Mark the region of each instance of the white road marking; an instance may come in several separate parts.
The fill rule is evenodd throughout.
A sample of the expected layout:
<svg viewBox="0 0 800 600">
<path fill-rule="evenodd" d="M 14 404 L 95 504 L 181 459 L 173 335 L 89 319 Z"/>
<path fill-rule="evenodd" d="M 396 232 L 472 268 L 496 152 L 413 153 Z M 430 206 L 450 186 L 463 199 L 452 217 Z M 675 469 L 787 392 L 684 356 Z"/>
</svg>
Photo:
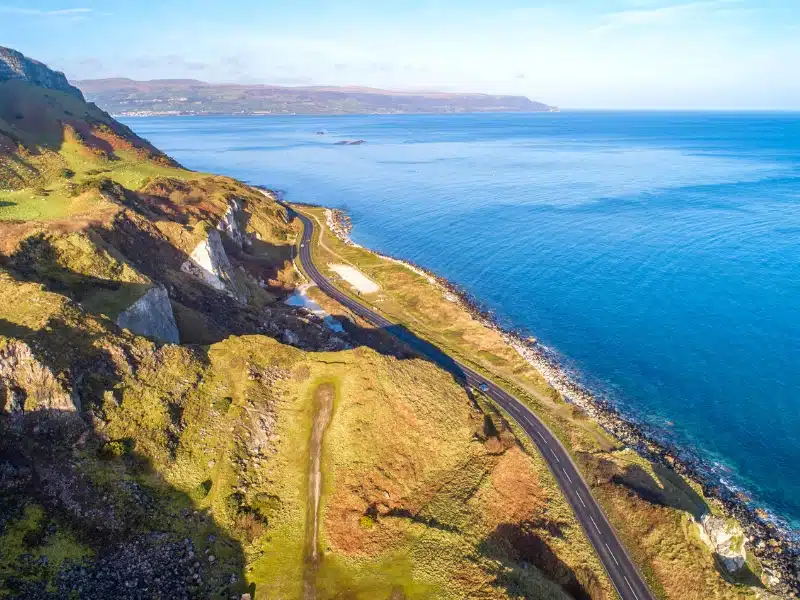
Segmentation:
<svg viewBox="0 0 800 600">
<path fill-rule="evenodd" d="M 551 447 L 551 452 L 556 459 L 556 461 L 560 463 L 560 460 L 553 449 Z"/>
<path fill-rule="evenodd" d="M 602 533 L 599 529 L 598 525 L 597 524 L 591 515 L 590 514 L 590 518 L 596 530 L 602 535 Z"/>
<path fill-rule="evenodd" d="M 606 542 L 606 547 L 614 560 L 614 561 L 619 567 L 619 564 L 613 552 L 610 548 Z"/>
<path fill-rule="evenodd" d="M 562 468 L 562 470 L 566 476 L 570 483 L 572 483 L 571 477 L 569 475 L 566 470 Z"/>
<path fill-rule="evenodd" d="M 633 594 L 635 599 L 638 600 L 638 596 L 634 590 L 633 589 L 627 577 L 628 576 L 623 575 L 624 578 L 629 588 Z"/>
<path fill-rule="evenodd" d="M 586 504 L 585 504 L 579 491 L 576 490 L 576 492 L 581 503 L 584 507 L 585 508 L 586 508 Z"/>
</svg>

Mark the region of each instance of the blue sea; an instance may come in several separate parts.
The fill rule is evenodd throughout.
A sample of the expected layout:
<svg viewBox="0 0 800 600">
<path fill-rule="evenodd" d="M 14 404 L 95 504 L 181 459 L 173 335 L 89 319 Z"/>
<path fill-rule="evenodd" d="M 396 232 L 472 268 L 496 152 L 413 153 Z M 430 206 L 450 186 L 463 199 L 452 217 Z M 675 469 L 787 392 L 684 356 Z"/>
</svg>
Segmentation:
<svg viewBox="0 0 800 600">
<path fill-rule="evenodd" d="M 285 192 L 287 199 L 345 208 L 353 218 L 353 240 L 374 249 L 414 261 L 461 285 L 490 308 L 504 325 L 522 328 L 556 351 L 584 383 L 612 399 L 624 413 L 651 427 L 672 444 L 699 457 L 727 485 L 744 491 L 799 532 L 800 522 L 800 113 L 565 112 L 556 114 L 294 117 L 193 117 L 126 119 L 132 128 L 191 169 L 222 173 Z M 359 146 L 335 145 L 336 140 L 366 140 Z"/>
</svg>

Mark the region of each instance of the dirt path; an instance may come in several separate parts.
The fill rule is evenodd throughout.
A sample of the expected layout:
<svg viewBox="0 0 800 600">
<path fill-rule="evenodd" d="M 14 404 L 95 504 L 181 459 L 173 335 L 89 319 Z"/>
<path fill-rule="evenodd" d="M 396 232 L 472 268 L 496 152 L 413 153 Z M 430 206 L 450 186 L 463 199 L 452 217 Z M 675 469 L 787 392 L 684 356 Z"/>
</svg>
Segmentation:
<svg viewBox="0 0 800 600">
<path fill-rule="evenodd" d="M 321 561 L 319 550 L 319 509 L 322 484 L 322 474 L 321 469 L 323 436 L 332 416 L 335 388 L 332 383 L 323 383 L 318 386 L 314 392 L 312 426 L 309 449 L 306 531 L 305 538 L 305 562 L 303 596 L 303 600 L 316 600 L 316 577 Z"/>
</svg>

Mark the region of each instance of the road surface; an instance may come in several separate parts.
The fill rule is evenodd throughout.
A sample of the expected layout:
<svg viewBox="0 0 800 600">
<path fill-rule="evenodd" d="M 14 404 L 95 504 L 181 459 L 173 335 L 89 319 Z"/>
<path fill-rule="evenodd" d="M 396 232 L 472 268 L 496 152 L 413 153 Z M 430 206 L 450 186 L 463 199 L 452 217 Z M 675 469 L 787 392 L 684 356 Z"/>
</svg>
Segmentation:
<svg viewBox="0 0 800 600">
<path fill-rule="evenodd" d="M 300 262 L 306 273 L 323 292 L 374 326 L 385 329 L 411 347 L 417 352 L 451 372 L 464 383 L 475 389 L 480 389 L 510 415 L 528 435 L 543 456 L 597 553 L 622 600 L 655 600 L 642 576 L 636 568 L 564 447 L 545 425 L 520 401 L 490 380 L 448 356 L 436 347 L 416 336 L 402 326 L 398 326 L 333 286 L 313 263 L 311 251 L 313 241 L 314 221 L 308 217 L 290 209 L 304 225 L 299 252 Z"/>
</svg>

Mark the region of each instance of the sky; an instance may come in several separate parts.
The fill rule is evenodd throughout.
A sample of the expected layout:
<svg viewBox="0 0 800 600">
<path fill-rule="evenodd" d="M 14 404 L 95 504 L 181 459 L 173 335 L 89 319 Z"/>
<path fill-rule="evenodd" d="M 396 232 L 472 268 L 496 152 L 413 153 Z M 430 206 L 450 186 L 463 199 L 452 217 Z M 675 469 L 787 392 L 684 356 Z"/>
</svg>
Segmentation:
<svg viewBox="0 0 800 600">
<path fill-rule="evenodd" d="M 462 91 L 520 95 L 565 108 L 630 109 L 800 109 L 800 0 L 530 0 L 280 0 L 138 0 L 126 4 L 107 0 L 0 0 L 0 45 L 9 46 L 65 72 L 70 79 L 125 77 L 136 79 L 189 78 L 215 82 L 260 83 L 282 85 L 362 85 L 392 89 Z"/>
</svg>

